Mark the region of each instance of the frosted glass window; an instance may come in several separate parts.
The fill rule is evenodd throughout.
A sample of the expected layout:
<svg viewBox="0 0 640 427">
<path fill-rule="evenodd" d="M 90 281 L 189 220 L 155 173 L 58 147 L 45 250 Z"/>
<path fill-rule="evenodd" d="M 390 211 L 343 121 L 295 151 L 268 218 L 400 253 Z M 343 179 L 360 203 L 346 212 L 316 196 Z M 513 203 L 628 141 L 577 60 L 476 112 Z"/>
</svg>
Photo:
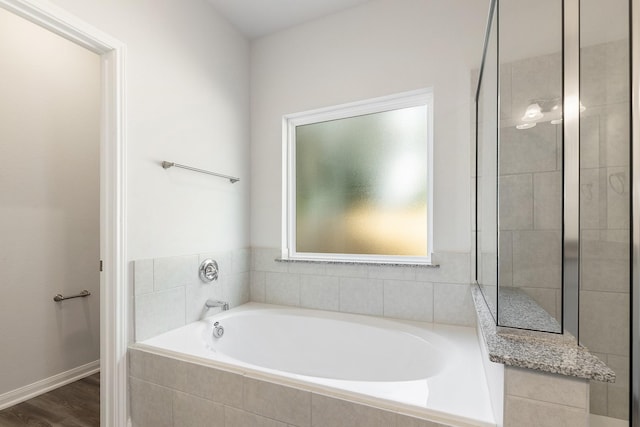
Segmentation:
<svg viewBox="0 0 640 427">
<path fill-rule="evenodd" d="M 292 193 L 291 202 L 294 206 L 290 227 L 293 235 L 294 255 L 360 256 L 365 257 L 405 257 L 429 259 L 429 170 L 428 166 L 429 148 L 429 106 L 424 104 L 297 125 L 291 131 L 294 140 L 292 170 Z"/>
</svg>

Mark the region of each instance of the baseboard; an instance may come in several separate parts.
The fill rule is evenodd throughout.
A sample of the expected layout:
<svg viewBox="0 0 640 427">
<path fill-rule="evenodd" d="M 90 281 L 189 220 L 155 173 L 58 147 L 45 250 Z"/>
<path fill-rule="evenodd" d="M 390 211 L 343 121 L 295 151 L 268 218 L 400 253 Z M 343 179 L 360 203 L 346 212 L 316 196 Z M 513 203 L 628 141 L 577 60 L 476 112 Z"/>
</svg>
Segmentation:
<svg viewBox="0 0 640 427">
<path fill-rule="evenodd" d="M 83 378 L 100 371 L 100 361 L 97 360 L 39 381 L 12 391 L 0 395 L 0 410 L 2 410 L 52 390 Z"/>
</svg>

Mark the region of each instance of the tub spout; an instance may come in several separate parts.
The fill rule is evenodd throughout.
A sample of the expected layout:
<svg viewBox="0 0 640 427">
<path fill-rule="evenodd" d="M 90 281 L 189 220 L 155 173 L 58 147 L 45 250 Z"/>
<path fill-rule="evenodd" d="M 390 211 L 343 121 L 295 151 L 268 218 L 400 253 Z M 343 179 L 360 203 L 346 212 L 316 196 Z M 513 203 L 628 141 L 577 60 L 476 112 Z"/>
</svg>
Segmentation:
<svg viewBox="0 0 640 427">
<path fill-rule="evenodd" d="M 227 302 L 216 300 L 212 300 L 210 299 L 205 302 L 205 309 L 207 310 L 211 308 L 220 307 L 221 307 L 223 311 L 229 310 L 229 305 Z"/>
</svg>

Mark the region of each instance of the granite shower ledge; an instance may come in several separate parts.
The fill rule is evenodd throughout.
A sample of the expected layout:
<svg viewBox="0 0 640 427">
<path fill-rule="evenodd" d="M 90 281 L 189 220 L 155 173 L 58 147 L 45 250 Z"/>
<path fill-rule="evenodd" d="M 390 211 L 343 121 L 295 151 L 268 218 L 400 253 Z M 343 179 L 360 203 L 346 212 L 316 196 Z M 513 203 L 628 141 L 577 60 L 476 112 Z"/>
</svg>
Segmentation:
<svg viewBox="0 0 640 427">
<path fill-rule="evenodd" d="M 490 361 L 510 366 L 536 370 L 551 373 L 610 383 L 615 382 L 615 373 L 594 355 L 589 352 L 587 348 L 573 344 L 570 340 L 564 341 L 542 339 L 538 336 L 528 336 L 523 334 L 513 335 L 502 332 L 498 333 L 496 326 L 478 286 L 474 285 L 471 290 L 478 317 L 478 322 L 485 341 Z"/>
</svg>

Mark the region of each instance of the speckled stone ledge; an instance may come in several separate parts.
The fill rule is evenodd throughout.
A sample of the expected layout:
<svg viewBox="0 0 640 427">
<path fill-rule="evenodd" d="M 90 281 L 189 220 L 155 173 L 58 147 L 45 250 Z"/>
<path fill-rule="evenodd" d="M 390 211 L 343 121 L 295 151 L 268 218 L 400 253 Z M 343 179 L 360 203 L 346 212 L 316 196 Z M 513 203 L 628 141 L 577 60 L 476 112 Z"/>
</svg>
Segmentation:
<svg viewBox="0 0 640 427">
<path fill-rule="evenodd" d="M 575 345 L 570 342 L 559 342 L 555 340 L 545 340 L 537 336 L 528 336 L 523 334 L 513 335 L 506 333 L 498 333 L 496 326 L 479 287 L 475 284 L 472 288 L 472 294 L 478 317 L 478 322 L 484 338 L 490 359 L 493 362 L 518 367 L 592 380 L 611 383 L 615 382 L 615 373 L 595 356 L 590 353 L 587 348 Z"/>
<path fill-rule="evenodd" d="M 412 263 L 403 263 L 381 262 L 352 261 L 334 260 L 313 260 L 299 259 L 277 258 L 273 261 L 285 263 L 304 263 L 323 264 L 346 265 L 358 265 L 390 267 L 406 267 L 429 268 L 439 268 L 440 264 Z"/>
<path fill-rule="evenodd" d="M 501 325 L 513 328 L 530 329 L 531 325 L 535 325 L 538 330 L 556 333 L 562 333 L 560 324 L 543 308 L 530 297 L 520 289 L 511 287 L 501 286 L 499 293 L 499 317 Z"/>
</svg>

